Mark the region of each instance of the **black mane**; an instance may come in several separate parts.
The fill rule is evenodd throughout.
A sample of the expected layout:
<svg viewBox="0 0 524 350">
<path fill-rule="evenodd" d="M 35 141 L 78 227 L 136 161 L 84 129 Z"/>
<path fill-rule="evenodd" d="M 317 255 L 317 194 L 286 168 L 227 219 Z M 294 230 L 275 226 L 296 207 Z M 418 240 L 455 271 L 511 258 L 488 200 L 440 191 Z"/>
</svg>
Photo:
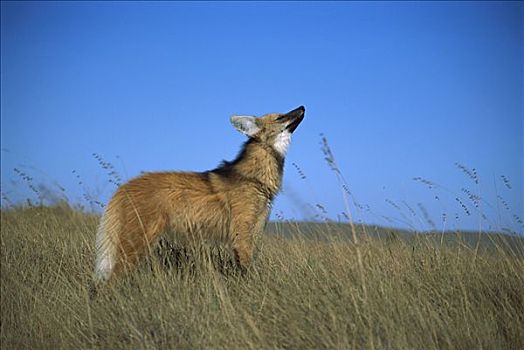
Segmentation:
<svg viewBox="0 0 524 350">
<path fill-rule="evenodd" d="M 271 149 L 267 149 L 272 155 L 277 162 L 280 171 L 282 171 L 284 166 L 284 157 L 272 148 L 261 143 L 257 140 L 253 138 L 249 138 L 243 145 L 237 156 L 234 160 L 229 161 L 225 160 L 222 161 L 217 168 L 207 171 L 221 175 L 226 176 L 232 172 L 233 168 L 247 156 L 247 149 L 249 145 L 259 143 L 262 147 Z"/>
</svg>

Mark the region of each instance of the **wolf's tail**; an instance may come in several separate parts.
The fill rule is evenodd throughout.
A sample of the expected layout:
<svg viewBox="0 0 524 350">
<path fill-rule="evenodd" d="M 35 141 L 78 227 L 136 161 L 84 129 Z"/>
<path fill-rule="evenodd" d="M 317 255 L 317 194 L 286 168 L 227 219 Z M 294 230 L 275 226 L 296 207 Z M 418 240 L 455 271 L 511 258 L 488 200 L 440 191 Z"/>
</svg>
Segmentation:
<svg viewBox="0 0 524 350">
<path fill-rule="evenodd" d="M 119 230 L 119 226 L 118 218 L 113 211 L 110 204 L 102 216 L 96 235 L 96 250 L 95 275 L 95 282 L 104 282 L 109 280 L 114 270 L 117 263 L 117 245 Z"/>
</svg>

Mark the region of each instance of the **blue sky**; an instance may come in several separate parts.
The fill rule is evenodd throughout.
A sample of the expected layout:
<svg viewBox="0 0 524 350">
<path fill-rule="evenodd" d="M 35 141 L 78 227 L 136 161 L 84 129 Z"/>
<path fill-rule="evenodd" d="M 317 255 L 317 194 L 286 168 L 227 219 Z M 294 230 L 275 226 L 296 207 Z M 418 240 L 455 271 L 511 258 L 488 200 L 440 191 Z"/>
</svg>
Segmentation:
<svg viewBox="0 0 524 350">
<path fill-rule="evenodd" d="M 144 171 L 171 170 L 209 170 L 223 159 L 233 159 L 245 138 L 229 125 L 230 115 L 284 112 L 305 104 L 307 115 L 295 134 L 287 159 L 283 191 L 274 205 L 272 218 L 299 219 L 340 218 L 344 209 L 340 185 L 322 157 L 320 133 L 325 134 L 354 198 L 364 209 L 351 205 L 355 221 L 421 229 L 437 228 L 508 229 L 521 234 L 523 213 L 523 6 L 522 2 L 408 3 L 354 2 L 157 2 L 71 3 L 63 2 L 1 2 L 1 172 L 3 204 L 35 196 L 15 168 L 29 175 L 35 188 L 42 184 L 58 194 L 61 186 L 71 202 L 85 202 L 85 195 L 105 203 L 115 188 L 92 153 L 111 163 L 122 178 L 128 179 Z M 478 185 L 456 163 L 477 171 Z M 478 210 L 467 192 L 482 197 Z M 430 189 L 415 177 L 436 183 Z M 307 176 L 303 180 L 293 163 Z"/>
</svg>

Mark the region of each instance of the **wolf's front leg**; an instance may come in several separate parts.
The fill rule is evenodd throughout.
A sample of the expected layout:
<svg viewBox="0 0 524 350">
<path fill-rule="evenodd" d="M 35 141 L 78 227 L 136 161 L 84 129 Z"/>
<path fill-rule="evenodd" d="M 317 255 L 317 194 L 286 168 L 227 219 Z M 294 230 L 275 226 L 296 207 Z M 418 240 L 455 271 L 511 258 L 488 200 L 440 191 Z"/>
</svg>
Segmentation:
<svg viewBox="0 0 524 350">
<path fill-rule="evenodd" d="M 257 189 L 248 188 L 243 190 L 242 194 L 249 194 L 249 200 L 243 200 L 234 203 L 231 214 L 231 231 L 232 245 L 237 265 L 245 272 L 248 268 L 252 261 L 254 246 L 257 240 L 263 231 L 266 222 L 268 217 L 269 211 L 268 199 L 263 197 Z"/>
<path fill-rule="evenodd" d="M 234 240 L 232 245 L 236 263 L 243 273 L 246 272 L 251 263 L 252 258 L 253 246 L 251 236 L 250 238 L 251 233 L 246 231 L 241 232 L 237 232 Z"/>
</svg>

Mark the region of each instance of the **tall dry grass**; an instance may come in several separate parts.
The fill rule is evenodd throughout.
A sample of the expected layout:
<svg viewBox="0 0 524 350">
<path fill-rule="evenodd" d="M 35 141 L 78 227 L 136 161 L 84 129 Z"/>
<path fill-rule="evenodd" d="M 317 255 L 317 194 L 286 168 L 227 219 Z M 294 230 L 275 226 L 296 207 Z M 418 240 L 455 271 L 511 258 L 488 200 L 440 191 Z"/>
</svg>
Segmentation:
<svg viewBox="0 0 524 350">
<path fill-rule="evenodd" d="M 326 229 L 323 240 L 305 239 L 298 231 L 296 236 L 266 235 L 259 242 L 253 266 L 244 276 L 229 267 L 228 254 L 212 252 L 207 260 L 204 254 L 177 254 L 175 264 L 165 264 L 166 250 L 139 265 L 136 269 L 98 293 L 93 300 L 88 299 L 94 256 L 94 238 L 98 217 L 80 212 L 65 206 L 14 208 L 1 211 L 1 307 L 0 342 L 2 349 L 68 348 L 137 349 L 231 348 L 248 349 L 280 348 L 413 349 L 524 349 L 524 264 L 522 239 L 516 239 L 512 249 L 475 249 L 457 240 L 443 244 L 422 235 L 404 241 L 393 234 L 387 238 L 369 238 L 361 234 L 358 246 Z"/>
</svg>

